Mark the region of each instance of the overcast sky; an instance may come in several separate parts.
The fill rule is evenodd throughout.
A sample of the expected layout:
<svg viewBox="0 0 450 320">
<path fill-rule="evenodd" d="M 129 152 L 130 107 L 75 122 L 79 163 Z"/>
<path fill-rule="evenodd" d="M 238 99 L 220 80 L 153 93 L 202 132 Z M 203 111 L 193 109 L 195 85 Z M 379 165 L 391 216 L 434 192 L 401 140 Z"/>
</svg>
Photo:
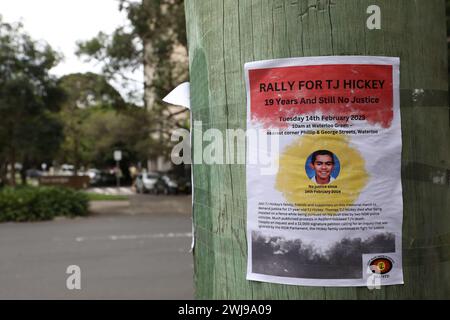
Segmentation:
<svg viewBox="0 0 450 320">
<path fill-rule="evenodd" d="M 66 59 L 50 71 L 57 76 L 78 72 L 100 72 L 100 66 L 93 63 L 84 63 L 74 55 L 77 40 L 87 40 L 97 35 L 101 31 L 110 34 L 117 26 L 128 24 L 124 12 L 118 12 L 118 0 L 0 0 L 0 14 L 5 22 L 13 22 L 22 21 L 25 30 L 35 39 L 44 40 L 50 44 L 52 48 L 62 53 Z M 141 72 L 137 72 L 133 77 L 141 81 Z M 118 85 L 114 84 L 118 90 Z"/>
</svg>

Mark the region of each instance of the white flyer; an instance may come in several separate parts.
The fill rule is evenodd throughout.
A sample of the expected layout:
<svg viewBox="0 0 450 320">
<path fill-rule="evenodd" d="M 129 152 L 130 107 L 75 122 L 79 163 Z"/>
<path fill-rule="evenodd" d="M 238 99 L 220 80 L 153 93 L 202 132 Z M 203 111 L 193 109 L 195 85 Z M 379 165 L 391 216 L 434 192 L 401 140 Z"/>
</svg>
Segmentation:
<svg viewBox="0 0 450 320">
<path fill-rule="evenodd" d="M 403 211 L 401 173 L 401 132 L 399 90 L 399 58 L 363 56 L 332 56 L 324 57 L 291 58 L 251 62 L 245 65 L 247 100 L 247 198 L 248 280 L 306 286 L 377 286 L 403 284 L 402 257 L 402 229 Z M 273 159 L 270 169 L 262 159 Z"/>
</svg>

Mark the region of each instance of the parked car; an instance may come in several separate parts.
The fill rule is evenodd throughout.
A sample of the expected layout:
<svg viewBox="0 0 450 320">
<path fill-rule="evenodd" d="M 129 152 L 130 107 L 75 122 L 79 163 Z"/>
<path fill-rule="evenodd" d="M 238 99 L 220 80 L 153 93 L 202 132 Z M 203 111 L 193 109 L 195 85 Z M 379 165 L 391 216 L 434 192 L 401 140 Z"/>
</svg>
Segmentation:
<svg viewBox="0 0 450 320">
<path fill-rule="evenodd" d="M 161 174 L 161 177 L 158 181 L 155 186 L 155 193 L 158 194 L 162 193 L 163 194 L 179 194 L 183 193 L 186 194 L 190 194 L 192 190 L 191 182 L 190 177 L 181 177 L 176 175 L 166 174 Z"/>
<path fill-rule="evenodd" d="M 180 191 L 178 189 L 178 185 L 177 181 L 173 178 L 167 175 L 161 175 L 155 184 L 154 189 L 155 194 L 160 194 L 160 193 L 168 195 L 169 194 L 176 194 Z"/>
<path fill-rule="evenodd" d="M 62 175 L 66 176 L 70 176 L 74 175 L 75 170 L 75 166 L 74 165 L 66 164 L 61 165 L 61 166 L 59 174 Z"/>
<path fill-rule="evenodd" d="M 43 175 L 44 173 L 44 172 L 37 169 L 28 169 L 26 172 L 26 176 L 30 178 L 37 178 Z"/>
<path fill-rule="evenodd" d="M 87 174 L 90 178 L 90 183 L 91 185 L 95 185 L 99 183 L 101 180 L 101 171 L 97 169 L 93 168 L 86 170 L 86 176 Z"/>
<path fill-rule="evenodd" d="M 117 185 L 117 181 L 116 176 L 107 170 L 90 169 L 85 172 L 85 176 L 86 175 L 90 177 L 90 185 L 94 187 L 110 187 L 115 186 Z"/>
<path fill-rule="evenodd" d="M 155 190 L 155 186 L 157 182 L 160 177 L 160 175 L 156 173 L 149 172 L 147 173 L 142 173 L 137 176 L 135 184 L 137 194 L 138 193 L 146 193 L 151 192 L 156 193 Z"/>
</svg>

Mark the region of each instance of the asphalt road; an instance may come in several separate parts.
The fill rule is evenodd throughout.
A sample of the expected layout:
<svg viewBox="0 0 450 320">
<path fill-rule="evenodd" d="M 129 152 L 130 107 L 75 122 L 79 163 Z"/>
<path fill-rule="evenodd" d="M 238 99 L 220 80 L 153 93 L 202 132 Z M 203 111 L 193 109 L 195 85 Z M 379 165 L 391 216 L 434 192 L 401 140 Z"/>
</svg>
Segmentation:
<svg viewBox="0 0 450 320">
<path fill-rule="evenodd" d="M 140 195 L 131 197 L 130 202 L 98 202 L 93 204 L 94 215 L 86 218 L 67 219 L 59 218 L 53 221 L 33 223 L 0 223 L 0 299 L 193 299 L 193 267 L 192 256 L 189 252 L 191 241 L 190 196 L 160 196 Z M 81 290 L 67 290 L 66 281 L 69 276 L 66 272 L 69 265 L 78 265 L 81 271 Z"/>
</svg>

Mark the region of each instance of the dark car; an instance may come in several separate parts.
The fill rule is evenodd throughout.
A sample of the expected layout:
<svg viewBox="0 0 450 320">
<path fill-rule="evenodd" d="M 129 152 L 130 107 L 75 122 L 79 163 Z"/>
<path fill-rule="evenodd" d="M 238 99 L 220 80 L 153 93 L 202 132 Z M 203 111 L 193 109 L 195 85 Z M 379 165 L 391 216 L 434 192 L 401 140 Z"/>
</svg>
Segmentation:
<svg viewBox="0 0 450 320">
<path fill-rule="evenodd" d="M 26 176 L 30 178 L 37 178 L 42 176 L 43 175 L 43 171 L 42 171 L 35 169 L 28 169 L 26 172 Z"/>
<path fill-rule="evenodd" d="M 182 193 L 186 194 L 190 194 L 192 189 L 191 184 L 191 180 L 190 178 L 175 176 L 177 175 L 166 174 L 162 174 L 158 180 L 155 185 L 154 194 L 178 194 Z"/>
<path fill-rule="evenodd" d="M 96 187 L 107 187 L 114 186 L 117 184 L 117 180 L 116 175 L 108 171 L 98 171 L 100 172 L 96 172 L 94 177 L 92 178 L 90 173 L 86 174 L 91 177 L 90 182 L 91 186 Z"/>
<path fill-rule="evenodd" d="M 179 187 L 177 181 L 172 177 L 168 175 L 161 175 L 156 182 L 154 186 L 154 190 L 155 194 L 167 194 L 165 195 L 172 194 L 176 194 L 179 192 L 178 187 Z"/>
<path fill-rule="evenodd" d="M 86 176 L 87 174 L 90 178 L 90 184 L 96 186 L 94 185 L 98 185 L 101 181 L 102 177 L 102 173 L 100 170 L 93 168 L 86 170 Z"/>
<path fill-rule="evenodd" d="M 139 193 L 157 193 L 156 189 L 156 185 L 159 180 L 162 177 L 157 173 L 153 172 L 149 172 L 149 173 L 144 172 L 144 173 L 139 174 L 136 179 L 135 184 L 136 192 Z"/>
</svg>

